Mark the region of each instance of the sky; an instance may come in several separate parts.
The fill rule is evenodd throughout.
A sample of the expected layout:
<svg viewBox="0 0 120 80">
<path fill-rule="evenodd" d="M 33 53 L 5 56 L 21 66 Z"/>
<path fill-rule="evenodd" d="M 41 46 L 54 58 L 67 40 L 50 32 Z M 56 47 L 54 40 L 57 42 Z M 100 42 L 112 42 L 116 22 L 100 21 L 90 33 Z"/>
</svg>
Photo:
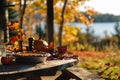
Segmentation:
<svg viewBox="0 0 120 80">
<path fill-rule="evenodd" d="M 97 11 L 103 13 L 108 13 L 116 15 L 120 15 L 120 0 L 90 0 L 89 2 L 85 2 L 85 3 L 86 6 L 90 6 L 94 8 L 96 12 Z"/>
</svg>

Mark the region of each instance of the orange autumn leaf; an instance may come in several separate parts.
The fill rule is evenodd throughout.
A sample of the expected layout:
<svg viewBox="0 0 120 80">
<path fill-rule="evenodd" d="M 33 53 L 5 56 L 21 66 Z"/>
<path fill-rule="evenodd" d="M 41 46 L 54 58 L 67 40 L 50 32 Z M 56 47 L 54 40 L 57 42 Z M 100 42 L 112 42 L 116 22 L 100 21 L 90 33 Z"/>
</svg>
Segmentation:
<svg viewBox="0 0 120 80">
<path fill-rule="evenodd" d="M 120 72 L 116 75 L 118 75 L 119 78 L 120 76 Z"/>
<path fill-rule="evenodd" d="M 11 38 L 10 39 L 11 43 L 14 44 L 18 39 L 16 36 Z"/>
<path fill-rule="evenodd" d="M 19 27 L 19 23 L 14 23 L 13 25 L 15 29 L 18 29 Z"/>
</svg>

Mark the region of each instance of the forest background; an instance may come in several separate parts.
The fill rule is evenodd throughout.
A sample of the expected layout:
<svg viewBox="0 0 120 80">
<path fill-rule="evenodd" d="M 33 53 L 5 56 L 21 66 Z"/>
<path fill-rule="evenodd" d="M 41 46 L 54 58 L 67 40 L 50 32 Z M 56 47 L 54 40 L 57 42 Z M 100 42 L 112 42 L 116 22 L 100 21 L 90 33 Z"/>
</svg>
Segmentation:
<svg viewBox="0 0 120 80">
<path fill-rule="evenodd" d="M 61 34 L 60 25 L 62 21 L 62 15 L 61 15 L 63 11 L 61 10 L 64 9 L 60 6 L 63 6 L 64 8 L 65 3 L 63 4 L 62 0 L 60 1 L 55 0 L 54 3 L 55 7 L 54 8 L 54 23 L 56 24 L 55 27 L 57 27 L 59 32 L 54 34 L 55 40 L 55 44 L 56 46 L 60 45 L 56 43 L 60 43 L 68 46 L 68 49 L 74 51 L 74 50 L 81 51 L 107 51 L 112 52 L 114 51 L 118 53 L 120 52 L 119 50 L 120 46 L 119 45 L 120 41 L 119 22 L 120 16 L 116 16 L 111 14 L 103 14 L 95 12 L 92 8 L 88 7 L 85 7 L 86 11 L 87 12 L 81 12 L 77 10 L 77 8 L 81 3 L 81 5 L 86 1 L 68 1 L 64 14 L 64 24 L 61 26 L 63 26 L 62 37 L 63 38 L 61 42 L 58 41 L 61 40 L 57 35 L 59 35 Z M 45 1 L 40 0 L 35 1 L 34 3 L 34 1 L 27 4 L 26 10 L 23 21 L 23 27 L 27 35 L 28 36 L 35 36 L 32 34 L 35 34 L 37 32 L 42 38 L 43 39 L 47 40 L 47 31 L 46 26 L 45 24 L 43 28 L 39 26 L 42 24 L 40 23 L 46 23 L 46 8 Z M 93 30 L 92 32 L 88 26 L 88 25 L 93 23 L 94 22 L 116 22 L 115 33 L 114 35 L 113 33 L 111 37 L 107 36 L 104 38 L 100 40 L 99 39 L 98 37 L 93 35 Z M 9 21 L 13 23 L 18 22 L 19 17 L 18 16 L 18 9 L 17 11 L 18 6 L 14 6 L 16 7 L 11 7 L 8 9 L 9 15 Z M 67 25 L 72 22 L 76 22 L 85 24 L 87 28 L 86 31 L 86 33 L 82 33 L 80 28 L 77 27 L 72 25 L 73 26 Z M 13 30 L 15 31 L 10 31 L 10 36 L 12 37 L 16 35 L 17 33 L 17 29 Z M 13 3 L 9 0 L 9 4 L 13 4 Z M 35 28 L 38 26 L 39 30 Z M 75 16 L 74 13 L 77 12 L 77 13 Z M 18 3 L 17 0 L 16 3 Z M 40 4 L 42 5 L 39 5 Z M 37 30 L 39 31 L 36 31 Z"/>
</svg>

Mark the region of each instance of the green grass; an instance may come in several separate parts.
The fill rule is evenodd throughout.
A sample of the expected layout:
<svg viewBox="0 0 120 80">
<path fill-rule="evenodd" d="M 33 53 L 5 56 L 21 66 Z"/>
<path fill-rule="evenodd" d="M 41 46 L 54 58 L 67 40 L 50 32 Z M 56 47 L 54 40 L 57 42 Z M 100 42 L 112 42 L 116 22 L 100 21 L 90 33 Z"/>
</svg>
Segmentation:
<svg viewBox="0 0 120 80">
<path fill-rule="evenodd" d="M 81 62 L 77 65 L 79 66 L 87 69 L 93 73 L 99 74 L 98 75 L 102 78 L 103 78 L 107 80 L 120 80 L 120 75 L 118 75 L 120 72 L 120 56 L 108 56 L 101 58 L 96 58 L 98 57 L 95 58 L 91 57 L 87 57 L 81 58 Z"/>
</svg>

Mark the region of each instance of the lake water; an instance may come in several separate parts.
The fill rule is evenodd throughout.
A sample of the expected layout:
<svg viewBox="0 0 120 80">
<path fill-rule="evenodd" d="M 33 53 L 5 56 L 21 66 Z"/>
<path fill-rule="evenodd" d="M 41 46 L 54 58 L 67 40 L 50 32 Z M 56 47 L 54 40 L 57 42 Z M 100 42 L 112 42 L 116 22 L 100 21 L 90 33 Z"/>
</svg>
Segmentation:
<svg viewBox="0 0 120 80">
<path fill-rule="evenodd" d="M 94 23 L 89 26 L 91 30 L 94 30 L 94 35 L 96 36 L 100 36 L 98 37 L 103 38 L 105 34 L 106 31 L 109 37 L 110 36 L 115 33 L 114 27 L 115 29 L 116 22 L 101 22 L 103 23 L 100 22 L 98 23 Z M 71 25 L 81 27 L 81 32 L 86 32 L 86 28 L 87 28 L 84 24 L 73 22 L 75 23 L 69 23 L 69 25 Z M 58 31 L 57 27 L 55 27 L 55 31 L 58 32 Z M 58 26 L 56 24 L 54 26 Z M 45 26 L 43 25 L 42 25 L 43 27 Z M 119 23 L 120 25 L 120 22 Z"/>
<path fill-rule="evenodd" d="M 111 36 L 113 32 L 114 33 L 115 33 L 114 26 L 115 28 L 116 22 L 105 22 L 103 23 L 94 23 L 89 26 L 91 30 L 94 30 L 94 35 L 98 36 L 102 38 L 104 37 L 105 33 L 106 31 L 109 36 Z M 86 28 L 87 28 L 84 24 L 78 23 L 70 23 L 70 25 L 72 25 L 76 26 L 81 27 L 81 31 L 84 32 L 86 32 Z"/>
</svg>

